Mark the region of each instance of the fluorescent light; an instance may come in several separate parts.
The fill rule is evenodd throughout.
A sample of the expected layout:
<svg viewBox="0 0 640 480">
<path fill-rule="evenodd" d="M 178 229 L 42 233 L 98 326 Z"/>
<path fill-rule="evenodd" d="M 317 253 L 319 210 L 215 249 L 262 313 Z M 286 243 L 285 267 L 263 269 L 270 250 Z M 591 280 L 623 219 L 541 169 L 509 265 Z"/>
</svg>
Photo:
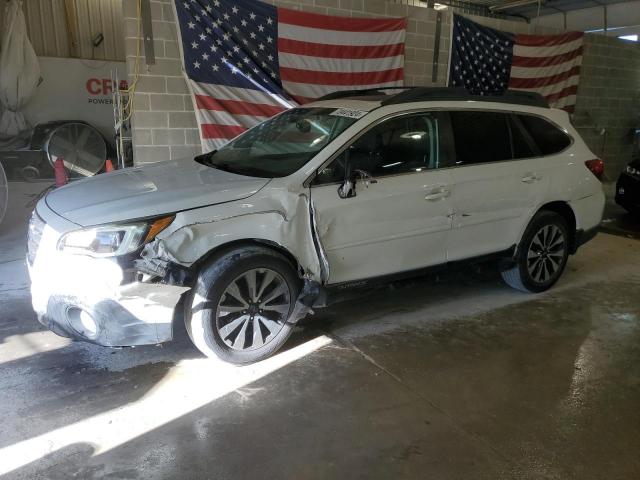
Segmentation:
<svg viewBox="0 0 640 480">
<path fill-rule="evenodd" d="M 445 10 L 449 7 L 448 6 L 443 4 L 437 3 L 435 3 L 433 7 L 434 10 L 439 11 Z"/>
<path fill-rule="evenodd" d="M 623 35 L 618 37 L 619 39 L 631 41 L 638 42 L 639 36 L 638 34 L 635 34 L 631 35 Z"/>
</svg>

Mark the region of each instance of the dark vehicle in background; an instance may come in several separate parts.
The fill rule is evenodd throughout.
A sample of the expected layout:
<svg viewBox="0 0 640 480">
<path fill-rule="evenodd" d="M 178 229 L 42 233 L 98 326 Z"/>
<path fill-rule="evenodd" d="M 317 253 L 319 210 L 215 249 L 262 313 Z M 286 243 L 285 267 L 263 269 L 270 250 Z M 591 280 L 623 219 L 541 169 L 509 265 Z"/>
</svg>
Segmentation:
<svg viewBox="0 0 640 480">
<path fill-rule="evenodd" d="M 636 215 L 640 215 L 640 157 L 636 157 L 636 159 L 629 163 L 625 169 L 620 175 L 616 187 L 616 195 L 615 197 L 616 203 L 623 207 L 630 213 Z"/>
</svg>

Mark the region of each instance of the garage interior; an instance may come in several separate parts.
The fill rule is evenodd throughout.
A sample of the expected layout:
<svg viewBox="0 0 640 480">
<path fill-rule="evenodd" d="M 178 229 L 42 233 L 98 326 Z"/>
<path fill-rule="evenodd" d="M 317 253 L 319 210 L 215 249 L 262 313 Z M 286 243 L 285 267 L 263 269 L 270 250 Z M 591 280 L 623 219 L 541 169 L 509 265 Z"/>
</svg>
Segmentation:
<svg viewBox="0 0 640 480">
<path fill-rule="evenodd" d="M 640 479 L 640 217 L 615 204 L 616 181 L 640 151 L 640 0 L 473 0 L 469 1 L 371 0 L 267 0 L 276 7 L 348 18 L 407 18 L 403 79 L 406 86 L 447 87 L 453 15 L 460 14 L 484 26 L 519 35 L 554 35 L 572 31 L 585 32 L 580 74 L 571 121 L 593 153 L 604 161 L 603 188 L 607 199 L 599 235 L 573 255 L 556 287 L 534 296 L 507 288 L 494 264 L 466 265 L 374 288 L 344 292 L 338 302 L 300 321 L 286 346 L 271 358 L 243 367 L 204 357 L 192 344 L 183 326 L 174 329 L 174 341 L 160 345 L 109 348 L 59 337 L 39 323 L 32 308 L 26 253 L 28 222 L 37 201 L 56 186 L 59 161 L 73 150 L 86 149 L 85 162 L 62 170 L 63 183 L 110 171 L 200 155 L 203 145 L 192 93 L 186 80 L 173 0 L 10 0 L 0 5 L 0 68 L 5 68 L 10 7 L 18 5 L 25 18 L 26 34 L 39 65 L 30 96 L 19 101 L 25 124 L 13 132 L 0 122 L 0 479 L 122 478 L 347 478 Z M 0 70 L 0 114 L 11 109 L 4 97 Z M 196 0 L 203 7 L 217 8 L 214 0 Z"/>
</svg>

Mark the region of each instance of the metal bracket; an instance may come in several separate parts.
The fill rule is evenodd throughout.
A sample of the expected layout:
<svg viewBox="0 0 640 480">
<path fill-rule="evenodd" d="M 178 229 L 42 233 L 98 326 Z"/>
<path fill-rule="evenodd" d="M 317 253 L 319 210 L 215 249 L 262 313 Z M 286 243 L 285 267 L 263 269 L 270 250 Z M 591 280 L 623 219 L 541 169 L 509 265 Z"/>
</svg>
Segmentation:
<svg viewBox="0 0 640 480">
<path fill-rule="evenodd" d="M 155 65 L 156 62 L 154 49 L 152 19 L 151 13 L 150 0 L 141 0 L 141 11 L 142 31 L 145 54 L 145 60 L 147 65 Z"/>
<path fill-rule="evenodd" d="M 432 82 L 437 84 L 438 78 L 438 66 L 440 45 L 441 35 L 442 13 L 439 11 L 437 11 L 436 18 L 436 24 L 434 44 L 433 60 L 432 71 Z"/>
</svg>

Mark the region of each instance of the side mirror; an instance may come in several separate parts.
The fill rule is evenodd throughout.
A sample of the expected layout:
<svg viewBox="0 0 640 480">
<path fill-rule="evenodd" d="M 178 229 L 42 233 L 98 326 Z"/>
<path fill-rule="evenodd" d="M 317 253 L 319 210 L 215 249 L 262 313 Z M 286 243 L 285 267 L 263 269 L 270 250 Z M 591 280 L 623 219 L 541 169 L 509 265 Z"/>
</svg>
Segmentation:
<svg viewBox="0 0 640 480">
<path fill-rule="evenodd" d="M 357 169 L 352 171 L 347 167 L 348 172 L 345 176 L 345 179 L 338 189 L 338 196 L 343 199 L 355 197 L 356 195 L 356 184 L 358 179 L 364 180 L 366 186 L 377 183 L 377 181 L 370 173 L 360 169 Z"/>
</svg>

